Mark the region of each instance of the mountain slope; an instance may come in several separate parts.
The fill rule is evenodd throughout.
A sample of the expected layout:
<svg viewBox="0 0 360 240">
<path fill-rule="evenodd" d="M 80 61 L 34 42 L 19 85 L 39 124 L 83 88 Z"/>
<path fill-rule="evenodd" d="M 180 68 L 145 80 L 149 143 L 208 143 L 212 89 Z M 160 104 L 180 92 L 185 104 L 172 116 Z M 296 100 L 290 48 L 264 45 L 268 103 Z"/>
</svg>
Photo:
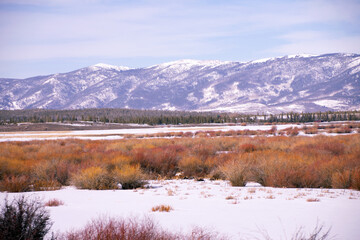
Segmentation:
<svg viewBox="0 0 360 240">
<path fill-rule="evenodd" d="M 107 107 L 118 108 L 189 110 L 211 110 L 249 112 L 265 112 L 347 110 L 360 108 L 360 55 L 354 54 L 327 54 L 318 56 L 303 55 L 289 56 L 253 61 L 245 63 L 234 62 L 183 60 L 166 63 L 144 68 L 133 69 L 102 64 L 95 65 L 68 73 L 56 74 L 25 79 L 0 79 L 0 109 L 17 109 L 38 108 L 61 109 L 94 108 Z"/>
</svg>

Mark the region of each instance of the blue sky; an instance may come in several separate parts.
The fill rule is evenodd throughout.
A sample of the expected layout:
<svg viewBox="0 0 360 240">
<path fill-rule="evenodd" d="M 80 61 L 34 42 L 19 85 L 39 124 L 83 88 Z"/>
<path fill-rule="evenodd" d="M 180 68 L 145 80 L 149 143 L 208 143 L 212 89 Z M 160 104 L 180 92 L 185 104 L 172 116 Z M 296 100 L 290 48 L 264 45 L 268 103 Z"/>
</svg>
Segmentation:
<svg viewBox="0 0 360 240">
<path fill-rule="evenodd" d="M 187 0 L 183 1 L 161 0 L 128 1 L 124 0 L 0 0 L 0 77 L 13 77 L 20 78 L 68 71 L 102 62 L 108 64 L 132 67 L 143 67 L 180 59 L 186 59 L 243 61 L 301 53 L 316 54 L 339 52 L 352 53 L 360 53 L 360 1 L 350 0 L 301 0 L 271 0 L 265 1 L 253 0 L 243 1 Z"/>
</svg>

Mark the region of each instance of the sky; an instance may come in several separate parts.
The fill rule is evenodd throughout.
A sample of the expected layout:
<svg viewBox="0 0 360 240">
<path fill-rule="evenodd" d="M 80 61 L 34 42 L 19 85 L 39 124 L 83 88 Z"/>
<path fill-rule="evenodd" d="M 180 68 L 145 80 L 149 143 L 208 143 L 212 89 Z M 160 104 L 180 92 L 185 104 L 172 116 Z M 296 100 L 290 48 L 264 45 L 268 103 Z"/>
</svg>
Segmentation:
<svg viewBox="0 0 360 240">
<path fill-rule="evenodd" d="M 181 59 L 218 60 L 244 62 L 264 58 L 296 54 L 319 54 L 340 52 L 349 53 L 360 53 L 360 0 L 201 0 L 45 0 L 0 0 L 0 78 L 23 78 L 54 73 L 68 72 L 79 68 L 101 63 L 134 68 L 143 67 Z"/>
</svg>

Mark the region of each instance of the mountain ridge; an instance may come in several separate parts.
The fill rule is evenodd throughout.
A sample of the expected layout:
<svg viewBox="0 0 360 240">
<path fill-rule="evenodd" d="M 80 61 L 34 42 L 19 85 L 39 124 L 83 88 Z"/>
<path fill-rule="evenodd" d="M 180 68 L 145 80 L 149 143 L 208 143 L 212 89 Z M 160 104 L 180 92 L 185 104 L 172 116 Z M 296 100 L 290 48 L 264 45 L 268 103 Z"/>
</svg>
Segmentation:
<svg viewBox="0 0 360 240">
<path fill-rule="evenodd" d="M 360 54 L 350 54 L 336 53 L 319 55 L 289 55 L 280 57 L 242 62 L 211 60 L 200 60 L 184 59 L 141 68 L 131 68 L 100 63 L 66 73 L 60 73 L 23 79 L 0 78 L 0 109 L 20 109 L 39 108 L 58 109 L 99 108 L 105 107 L 118 108 L 212 111 L 229 111 L 249 113 L 261 112 L 274 113 L 293 111 L 299 112 L 360 109 Z"/>
</svg>

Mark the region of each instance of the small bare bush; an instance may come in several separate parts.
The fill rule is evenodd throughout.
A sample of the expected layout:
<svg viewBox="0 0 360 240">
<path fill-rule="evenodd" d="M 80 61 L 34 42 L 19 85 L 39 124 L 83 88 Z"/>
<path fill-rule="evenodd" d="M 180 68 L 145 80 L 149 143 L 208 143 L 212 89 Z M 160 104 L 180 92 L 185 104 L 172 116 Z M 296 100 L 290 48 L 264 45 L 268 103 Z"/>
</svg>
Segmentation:
<svg viewBox="0 0 360 240">
<path fill-rule="evenodd" d="M 45 210 L 43 206 L 39 201 L 35 200 L 28 200 L 23 195 L 10 203 L 6 200 L 1 210 L 0 217 L 0 239 L 6 240 L 15 239 L 27 239 L 32 240 L 39 239 L 43 239 L 50 229 L 52 224 L 50 221 L 49 213 Z"/>
<path fill-rule="evenodd" d="M 331 228 L 326 229 L 323 225 L 318 226 L 320 225 L 317 224 L 313 231 L 309 233 L 305 231 L 303 227 L 299 227 L 291 236 L 291 240 L 324 240 L 333 239 L 330 234 L 330 232 Z M 262 239 L 269 240 L 271 240 L 276 239 L 270 236 L 267 231 L 263 229 L 259 229 L 259 233 Z M 285 232 L 285 239 L 287 239 L 286 234 Z M 257 236 L 255 239 L 259 239 Z"/>
<path fill-rule="evenodd" d="M 60 200 L 56 199 L 52 199 L 48 201 L 44 204 L 46 205 L 44 206 L 53 207 L 64 205 L 64 202 Z"/>
<path fill-rule="evenodd" d="M 88 224 L 81 230 L 69 232 L 60 237 L 59 239 L 70 240 L 111 240 L 115 239 L 128 240 L 200 240 L 223 240 L 227 239 L 226 237 L 214 232 L 201 228 L 195 227 L 189 234 L 177 233 L 171 233 L 171 232 L 162 230 L 154 221 L 149 218 L 138 219 L 138 218 L 125 219 L 104 218 L 95 220 Z"/>
</svg>

